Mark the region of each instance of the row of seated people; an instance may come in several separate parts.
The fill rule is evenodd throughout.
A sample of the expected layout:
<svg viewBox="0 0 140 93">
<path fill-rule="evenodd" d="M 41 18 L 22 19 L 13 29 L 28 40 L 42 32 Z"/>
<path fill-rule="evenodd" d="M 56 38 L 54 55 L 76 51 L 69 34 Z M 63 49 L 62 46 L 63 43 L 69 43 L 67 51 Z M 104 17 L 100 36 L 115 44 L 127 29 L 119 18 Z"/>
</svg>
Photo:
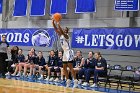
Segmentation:
<svg viewBox="0 0 140 93">
<path fill-rule="evenodd" d="M 18 53 L 15 59 L 15 69 L 14 73 L 10 74 L 13 76 L 19 76 L 23 75 L 23 76 L 27 77 L 27 70 L 29 67 L 29 73 L 28 77 L 32 77 L 35 76 L 37 68 L 39 71 L 39 76 L 41 76 L 37 79 L 44 79 L 43 76 L 43 70 L 47 70 L 47 77 L 45 80 L 49 81 L 53 81 L 58 82 L 65 79 L 64 76 L 62 57 L 63 57 L 63 52 L 61 51 L 58 52 L 58 56 L 56 56 L 54 51 L 52 49 L 49 54 L 48 61 L 46 62 L 44 57 L 43 56 L 43 52 L 41 51 L 39 51 L 37 55 L 35 52 L 35 49 L 32 48 L 29 52 L 26 58 L 23 54 L 23 52 L 21 48 L 20 50 L 19 48 Z M 82 53 L 79 49 L 79 51 L 76 51 L 76 54 L 73 60 L 73 66 L 75 73 L 76 75 L 77 73 L 78 84 L 80 84 L 84 85 L 84 86 L 89 85 L 89 81 L 92 74 L 94 76 L 93 85 L 90 87 L 95 87 L 97 82 L 98 82 L 98 76 L 106 76 L 107 74 L 107 64 L 105 59 L 101 56 L 100 52 L 95 52 L 94 54 L 91 50 L 88 54 L 88 58 L 86 58 L 86 59 L 82 57 Z M 86 82 L 85 82 L 82 84 L 83 76 L 84 76 Z M 56 73 L 56 77 L 54 81 L 54 78 L 50 76 L 54 76 L 54 73 Z M 68 70 L 70 73 L 69 67 Z M 21 73 L 23 70 L 23 74 Z M 6 73 L 9 74 L 9 73 L 10 72 Z"/>
</svg>

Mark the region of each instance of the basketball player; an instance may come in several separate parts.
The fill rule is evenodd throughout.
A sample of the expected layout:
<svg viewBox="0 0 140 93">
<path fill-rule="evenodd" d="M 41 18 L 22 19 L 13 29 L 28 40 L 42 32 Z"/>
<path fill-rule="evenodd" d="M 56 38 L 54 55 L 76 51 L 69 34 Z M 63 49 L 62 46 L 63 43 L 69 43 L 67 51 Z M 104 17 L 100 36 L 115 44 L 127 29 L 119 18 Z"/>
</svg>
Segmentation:
<svg viewBox="0 0 140 93">
<path fill-rule="evenodd" d="M 61 46 L 64 52 L 62 62 L 63 60 L 63 70 L 67 81 L 66 82 L 66 87 L 70 87 L 70 80 L 68 74 L 67 68 L 68 66 L 73 76 L 74 80 L 74 86 L 72 87 L 76 88 L 78 84 L 77 85 L 78 81 L 77 79 L 76 81 L 76 76 L 75 72 L 73 68 L 73 61 L 74 55 L 73 50 L 70 49 L 70 39 L 68 33 L 69 29 L 67 27 L 64 29 L 62 29 L 59 22 L 57 22 L 57 26 L 56 25 L 54 20 L 52 18 L 52 23 L 54 28 L 56 32 L 60 37 L 60 40 Z M 57 27 L 58 26 L 58 29 Z"/>
</svg>

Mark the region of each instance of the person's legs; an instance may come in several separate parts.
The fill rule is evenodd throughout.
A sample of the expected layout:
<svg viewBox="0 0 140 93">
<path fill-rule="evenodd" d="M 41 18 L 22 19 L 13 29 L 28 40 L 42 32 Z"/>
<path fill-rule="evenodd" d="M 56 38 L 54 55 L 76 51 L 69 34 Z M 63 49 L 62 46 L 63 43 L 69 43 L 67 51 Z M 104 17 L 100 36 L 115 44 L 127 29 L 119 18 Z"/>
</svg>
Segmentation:
<svg viewBox="0 0 140 93">
<path fill-rule="evenodd" d="M 76 75 L 74 70 L 73 67 L 73 63 L 68 63 L 68 68 L 69 66 L 70 72 L 71 72 L 74 79 L 74 84 L 73 88 L 76 88 L 78 85 L 78 80 L 76 79 Z"/>
<path fill-rule="evenodd" d="M 75 74 L 79 72 L 78 71 L 81 69 L 79 68 L 73 68 L 75 72 Z"/>
<path fill-rule="evenodd" d="M 58 82 L 59 81 L 60 73 L 61 68 L 59 67 L 54 67 L 54 69 L 56 73 L 56 79 L 53 81 Z"/>
<path fill-rule="evenodd" d="M 17 73 L 19 69 L 19 64 L 15 64 L 16 66 L 14 73 L 11 75 L 14 75 L 14 77 Z"/>
<path fill-rule="evenodd" d="M 3 78 L 5 78 L 6 69 L 7 69 L 5 60 L 6 56 L 5 58 L 6 54 L 4 53 L 0 53 L 0 73 L 1 73 Z"/>
<path fill-rule="evenodd" d="M 97 87 L 98 77 L 99 76 L 106 76 L 107 74 L 108 73 L 103 70 L 95 70 L 94 73 L 94 84 L 90 86 L 93 87 Z"/>
<path fill-rule="evenodd" d="M 44 79 L 48 81 L 50 77 L 51 71 L 50 72 L 51 68 L 52 67 L 48 67 L 47 64 L 45 67 L 48 72 L 48 75 L 46 79 Z"/>
<path fill-rule="evenodd" d="M 33 70 L 33 75 L 37 74 L 36 73 L 36 69 L 40 68 L 39 67 L 38 65 L 34 65 Z"/>
<path fill-rule="evenodd" d="M 89 83 L 89 81 L 92 73 L 93 75 L 94 73 L 94 69 L 89 68 L 89 69 L 86 70 L 86 74 L 85 79 L 86 77 L 86 82 Z"/>
<path fill-rule="evenodd" d="M 84 68 L 82 69 L 80 69 L 78 73 L 78 76 L 79 82 L 77 83 L 81 84 L 82 82 L 82 76 L 84 75 L 85 77 L 85 73 L 86 69 Z"/>
<path fill-rule="evenodd" d="M 106 76 L 107 73 L 103 70 L 95 70 L 94 73 L 94 83 L 97 84 L 98 80 L 98 76 Z"/>
<path fill-rule="evenodd" d="M 56 73 L 57 79 L 60 75 L 60 72 L 61 68 L 59 67 L 54 67 L 54 69 Z"/>
<path fill-rule="evenodd" d="M 19 63 L 19 72 L 20 74 L 23 66 L 24 68 L 25 63 Z"/>
<path fill-rule="evenodd" d="M 82 79 L 82 77 L 84 74 L 86 69 L 81 69 L 80 71 L 79 69 L 78 75 L 78 79 Z"/>
<path fill-rule="evenodd" d="M 64 76 L 64 72 L 62 67 L 61 69 L 61 73 L 60 71 L 61 75 L 61 80 L 65 79 L 63 78 Z"/>
<path fill-rule="evenodd" d="M 1 66 L 0 65 L 1 71 L 2 76 L 5 76 L 5 60 L 2 59 L 0 64 Z"/>
<path fill-rule="evenodd" d="M 48 77 L 52 76 L 51 75 L 51 68 L 53 67 L 48 67 Z"/>
<path fill-rule="evenodd" d="M 54 75 L 55 71 L 54 67 L 49 67 L 48 72 L 49 70 L 48 74 L 49 72 L 48 76 L 52 78 L 49 79 L 49 81 L 53 81 L 54 79 Z"/>
<path fill-rule="evenodd" d="M 13 63 L 13 61 L 9 61 L 8 64 L 8 71 L 9 73 L 13 73 L 13 68 L 11 66 Z"/>
<path fill-rule="evenodd" d="M 42 69 L 43 67 L 44 66 L 39 66 L 39 74 L 42 75 L 43 73 Z"/>
<path fill-rule="evenodd" d="M 31 65 L 29 64 L 25 64 L 24 67 L 24 74 L 25 76 L 27 72 L 27 68 Z"/>
<path fill-rule="evenodd" d="M 74 69 L 76 76 L 77 80 L 78 78 L 78 73 L 81 68 L 77 68 L 79 67 L 75 68 Z"/>
<path fill-rule="evenodd" d="M 3 61 L 2 54 L 0 52 L 0 74 L 2 74 L 2 65 Z"/>
<path fill-rule="evenodd" d="M 70 85 L 70 81 L 68 71 L 67 66 L 68 68 L 68 62 L 64 62 L 63 65 L 63 71 L 66 78 L 66 87 L 69 87 Z"/>
<path fill-rule="evenodd" d="M 50 68 L 50 76 L 53 76 L 54 77 L 55 70 L 54 67 L 50 67 L 49 70 Z"/>
<path fill-rule="evenodd" d="M 38 69 L 39 69 L 39 73 L 40 77 L 37 79 L 43 79 L 43 70 L 42 72 L 43 66 L 39 66 Z"/>
<path fill-rule="evenodd" d="M 74 69 L 73 68 L 73 64 L 72 63 L 68 63 L 68 68 L 69 66 L 70 72 L 71 72 L 74 79 L 76 79 L 76 75 Z"/>
<path fill-rule="evenodd" d="M 34 66 L 34 64 L 30 65 L 30 71 L 29 76 L 31 76 L 33 72 Z"/>
<path fill-rule="evenodd" d="M 67 63 L 63 63 L 63 71 L 67 81 L 67 79 L 69 79 L 67 68 L 68 64 Z"/>
</svg>

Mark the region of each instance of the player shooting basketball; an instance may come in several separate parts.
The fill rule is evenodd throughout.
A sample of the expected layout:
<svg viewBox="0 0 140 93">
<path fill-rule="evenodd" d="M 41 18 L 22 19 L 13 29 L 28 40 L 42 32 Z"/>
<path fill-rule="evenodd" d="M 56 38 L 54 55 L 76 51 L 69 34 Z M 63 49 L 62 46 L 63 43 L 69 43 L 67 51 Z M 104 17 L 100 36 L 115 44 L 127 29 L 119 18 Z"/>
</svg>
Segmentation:
<svg viewBox="0 0 140 93">
<path fill-rule="evenodd" d="M 62 59 L 63 63 L 63 70 L 66 77 L 67 82 L 66 83 L 66 87 L 70 87 L 70 81 L 67 69 L 68 66 L 73 76 L 74 80 L 74 86 L 72 87 L 76 88 L 78 83 L 78 80 L 76 80 L 76 76 L 73 68 L 73 61 L 74 53 L 72 49 L 71 51 L 70 44 L 70 38 L 68 34 L 69 29 L 67 27 L 64 29 L 61 28 L 60 23 L 53 18 L 52 19 L 52 23 L 55 30 L 58 35 L 59 35 L 60 39 L 61 46 L 64 52 L 63 57 L 63 61 Z"/>
</svg>

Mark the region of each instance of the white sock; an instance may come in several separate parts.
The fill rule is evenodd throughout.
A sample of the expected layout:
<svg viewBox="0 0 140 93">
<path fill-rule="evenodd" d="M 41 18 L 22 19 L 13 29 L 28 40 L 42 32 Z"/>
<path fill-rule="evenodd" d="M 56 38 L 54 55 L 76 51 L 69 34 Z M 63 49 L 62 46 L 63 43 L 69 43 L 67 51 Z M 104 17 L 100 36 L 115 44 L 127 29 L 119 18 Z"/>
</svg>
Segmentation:
<svg viewBox="0 0 140 93">
<path fill-rule="evenodd" d="M 42 73 L 41 76 L 42 77 L 43 77 Z"/>
<path fill-rule="evenodd" d="M 47 76 L 48 79 L 51 77 Z"/>
<path fill-rule="evenodd" d="M 82 79 L 79 79 L 79 82 L 82 83 Z"/>
<path fill-rule="evenodd" d="M 63 76 L 62 75 L 61 80 L 63 80 Z"/>
</svg>

